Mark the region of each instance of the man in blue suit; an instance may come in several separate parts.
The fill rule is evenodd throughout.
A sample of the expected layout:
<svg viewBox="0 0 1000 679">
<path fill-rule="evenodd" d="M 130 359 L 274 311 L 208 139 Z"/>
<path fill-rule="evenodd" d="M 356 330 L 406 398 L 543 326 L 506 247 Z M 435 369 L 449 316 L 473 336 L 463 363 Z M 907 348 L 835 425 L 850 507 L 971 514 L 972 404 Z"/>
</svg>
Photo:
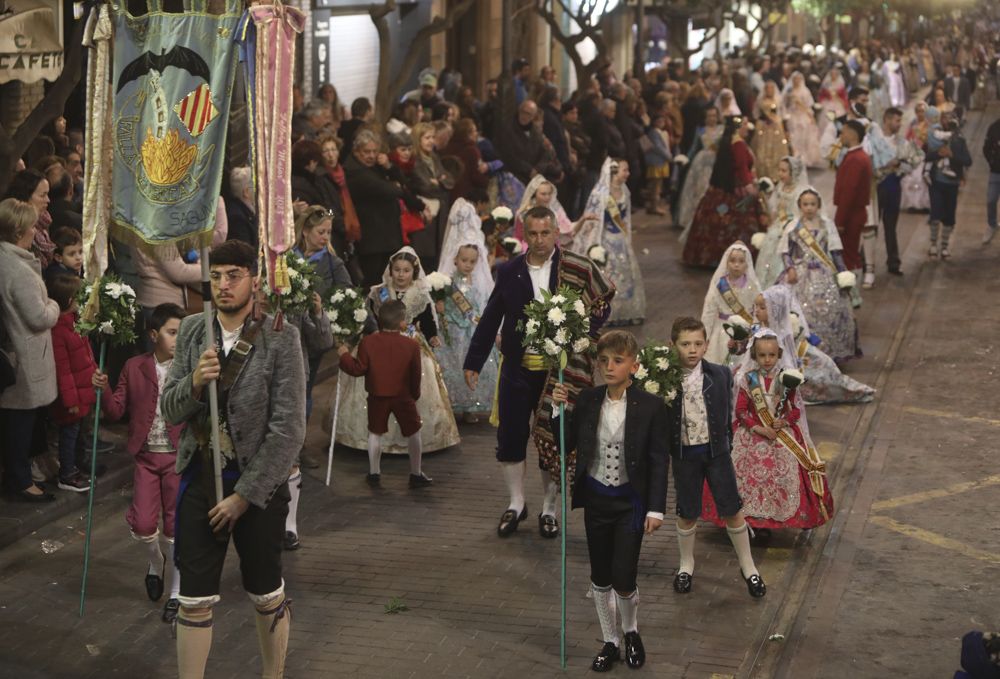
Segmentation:
<svg viewBox="0 0 1000 679">
<path fill-rule="evenodd" d="M 544 404 L 549 402 L 545 395 L 549 372 L 538 354 L 526 353 L 523 345 L 524 333 L 517 327 L 526 319 L 524 309 L 531 301 L 542 299 L 542 290 L 554 291 L 561 285 L 580 285 L 582 296 L 591 310 L 591 333 L 594 337 L 611 312 L 607 302 L 613 294 L 613 288 L 589 259 L 557 248 L 558 231 L 554 214 L 547 207 L 534 207 L 523 218 L 528 251 L 498 267 L 496 284 L 471 341 L 464 364 L 465 379 L 471 389 L 476 387 L 481 369 L 494 345 L 498 332 L 503 360 L 499 378 L 498 397 L 499 425 L 497 435 L 497 459 L 501 463 L 511 502 L 502 516 L 497 529 L 500 538 L 512 534 L 527 516 L 524 489 L 525 462 L 528 441 L 533 431 L 532 416 L 537 411 L 543 418 Z M 558 487 L 547 465 L 540 463 L 545 498 L 539 518 L 539 529 L 542 536 L 548 538 L 557 537 L 559 529 L 555 514 Z"/>
</svg>

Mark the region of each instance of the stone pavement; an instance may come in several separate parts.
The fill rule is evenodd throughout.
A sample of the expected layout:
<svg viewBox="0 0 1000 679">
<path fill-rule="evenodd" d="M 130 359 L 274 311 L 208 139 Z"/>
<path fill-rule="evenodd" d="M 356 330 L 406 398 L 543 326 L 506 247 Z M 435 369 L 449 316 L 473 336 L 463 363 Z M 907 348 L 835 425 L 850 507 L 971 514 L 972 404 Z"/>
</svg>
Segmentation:
<svg viewBox="0 0 1000 679">
<path fill-rule="evenodd" d="M 368 460 L 362 452 L 337 449 L 330 490 L 321 485 L 325 469 L 310 471 L 303 492 L 299 521 L 303 547 L 286 555 L 286 582 L 295 604 L 287 677 L 518 677 L 583 676 L 601 642 L 591 601 L 585 597 L 589 582 L 581 515 L 578 511 L 563 523 L 568 532 L 568 671 L 559 671 L 559 542 L 540 539 L 534 521 L 541 497 L 536 471 L 528 471 L 529 518 L 509 540 L 498 540 L 494 526 L 506 503 L 503 482 L 493 457 L 493 430 L 488 424 L 462 425 L 462 446 L 427 456 L 426 470 L 436 481 L 431 489 L 406 489 L 408 466 L 403 457 L 383 460 L 383 490 L 373 491 L 362 482 Z M 141 587 L 146 562 L 122 520 L 130 491 L 125 486 L 97 504 L 87 611 L 82 621 L 76 616 L 82 558 L 82 511 L 47 525 L 0 552 L 0 667 L 6 677 L 158 677 L 177 675 L 169 629 L 159 621 L 160 605 L 149 603 Z M 670 588 L 677 558 L 673 526 L 670 523 L 645 542 L 639 580 L 640 620 L 648 655 L 646 676 L 708 678 L 770 674 L 787 659 L 779 651 L 811 663 L 807 672 L 794 669 L 783 676 L 817 677 L 823 646 L 810 646 L 810 630 L 799 636 L 796 613 L 838 598 L 807 599 L 830 532 L 830 525 L 810 533 L 777 533 L 769 543 L 755 546 L 755 557 L 769 586 L 765 600 L 751 600 L 738 574 L 738 565 L 724 531 L 702 524 L 697 549 L 695 593 L 679 598 Z M 948 320 L 951 327 L 969 316 L 950 310 L 948 300 L 962 298 L 974 305 L 977 284 L 996 295 L 996 282 L 951 274 L 978 244 L 978 224 L 958 237 L 955 258 L 932 276 L 923 273 L 924 228 L 922 216 L 907 215 L 900 221 L 907 277 L 881 276 L 859 316 L 866 357 L 849 367 L 857 378 L 881 388 L 874 405 L 814 407 L 809 412 L 811 430 L 828 462 L 839 515 L 832 525 L 835 545 L 863 487 L 883 390 L 895 397 L 899 330 L 913 319 Z M 676 314 L 699 314 L 709 273 L 680 267 L 676 230 L 637 216 L 636 249 L 644 272 L 652 320 L 639 330 L 642 336 L 664 339 Z M 843 598 L 838 631 L 861 654 L 875 653 L 864 636 L 890 594 L 878 599 L 877 579 L 897 568 L 928 581 L 950 580 L 931 604 L 938 610 L 977 610 L 972 592 L 961 601 L 965 608 L 948 604 L 952 578 L 940 578 L 943 565 L 924 571 L 899 562 L 928 552 L 926 545 L 889 532 L 897 551 L 861 562 L 873 582 Z M 223 602 L 217 607 L 214 646 L 207 677 L 253 676 L 260 671 L 251 607 L 240 587 L 235 554 L 231 550 L 223 583 Z M 946 352 L 937 344 L 920 371 L 907 372 L 927 390 L 918 395 L 924 407 L 946 409 L 929 392 L 939 384 L 957 389 L 977 382 L 970 345 L 942 367 L 932 361 Z M 946 410 L 992 417 L 981 391 L 973 391 Z M 936 419 L 920 428 L 915 413 L 906 414 L 908 436 L 943 437 L 947 432 Z M 902 451 L 901 470 L 918 471 L 936 444 Z M 917 520 L 904 509 L 880 512 L 901 522 L 946 533 L 932 516 Z M 327 441 L 317 408 L 307 445 L 314 454 L 325 455 Z M 939 420 L 962 430 L 970 443 L 994 421 Z M 979 520 L 957 510 L 941 518 L 970 532 Z M 989 448 L 962 447 L 967 461 L 986 466 Z M 883 676 L 848 664 L 823 676 Z M 890 601 L 905 603 L 912 596 L 904 576 Z M 813 180 L 829 196 L 833 173 L 817 173 Z M 332 381 L 318 386 L 318 403 L 332 399 Z M 989 319 L 982 311 L 972 327 L 986 336 Z M 387 615 L 385 607 L 394 597 L 408 610 Z M 944 483 L 979 478 L 974 471 L 941 479 Z M 789 636 L 788 646 L 768 641 L 769 634 Z M 970 544 L 982 552 L 990 550 L 987 537 Z M 887 489 L 879 497 L 894 497 L 902 488 Z M 921 620 L 899 614 L 886 620 Z M 940 287 L 928 294 L 928 279 Z"/>
</svg>

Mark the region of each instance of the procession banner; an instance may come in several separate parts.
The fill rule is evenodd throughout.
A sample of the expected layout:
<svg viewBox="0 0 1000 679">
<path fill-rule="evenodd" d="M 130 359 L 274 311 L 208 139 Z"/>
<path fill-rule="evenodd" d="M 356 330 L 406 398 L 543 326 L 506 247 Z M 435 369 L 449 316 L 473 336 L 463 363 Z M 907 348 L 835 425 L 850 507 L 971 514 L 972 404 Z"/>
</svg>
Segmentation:
<svg viewBox="0 0 1000 679">
<path fill-rule="evenodd" d="M 228 0 L 223 15 L 207 14 L 205 0 L 195 0 L 185 14 L 162 12 L 159 0 L 150 0 L 147 15 L 131 16 L 122 3 L 113 5 L 115 32 L 113 78 L 113 142 L 114 146 L 112 228 L 114 237 L 153 253 L 168 256 L 180 248 L 207 246 L 211 241 L 222 177 L 225 144 L 233 83 L 237 62 L 234 35 L 243 7 L 235 0 Z"/>
</svg>

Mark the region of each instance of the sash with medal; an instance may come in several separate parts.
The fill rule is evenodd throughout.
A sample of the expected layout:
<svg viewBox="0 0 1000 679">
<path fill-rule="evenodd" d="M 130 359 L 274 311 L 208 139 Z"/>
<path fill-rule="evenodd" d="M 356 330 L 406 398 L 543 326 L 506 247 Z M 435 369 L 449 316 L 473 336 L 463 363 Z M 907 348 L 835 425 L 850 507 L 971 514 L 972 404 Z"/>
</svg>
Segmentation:
<svg viewBox="0 0 1000 679">
<path fill-rule="evenodd" d="M 808 228 L 801 220 L 793 232 L 806 250 L 810 252 L 823 264 L 836 274 L 837 270 L 836 266 L 828 254 L 824 251 Z"/>
<path fill-rule="evenodd" d="M 824 496 L 824 477 L 826 473 L 825 463 L 820 459 L 815 448 L 802 446 L 786 429 L 779 429 L 777 433 L 777 440 L 795 457 L 799 464 L 808 473 L 811 488 L 816 495 L 820 497 Z M 762 379 L 757 371 L 752 371 L 747 376 L 749 390 L 755 411 L 764 425 L 773 428 L 775 417 L 768 407 Z M 829 518 L 825 507 L 821 505 L 821 510 L 825 518 Z M 772 388 L 780 382 L 775 378 L 772 382 Z"/>
<path fill-rule="evenodd" d="M 727 277 L 721 277 L 717 284 L 717 288 L 723 299 L 730 308 L 734 314 L 740 316 L 749 324 L 753 324 L 753 318 L 740 301 L 728 281 Z"/>
</svg>

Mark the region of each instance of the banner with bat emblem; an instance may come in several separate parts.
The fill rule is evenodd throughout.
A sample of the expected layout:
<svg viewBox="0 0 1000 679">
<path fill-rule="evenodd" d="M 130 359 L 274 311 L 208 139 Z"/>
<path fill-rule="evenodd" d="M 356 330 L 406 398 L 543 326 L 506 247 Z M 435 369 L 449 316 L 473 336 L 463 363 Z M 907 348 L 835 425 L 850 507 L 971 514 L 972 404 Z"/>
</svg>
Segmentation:
<svg viewBox="0 0 1000 679">
<path fill-rule="evenodd" d="M 112 233 L 121 240 L 149 250 L 161 246 L 201 247 L 211 241 L 222 177 L 229 112 L 238 53 L 233 38 L 243 9 L 239 1 L 227 0 L 225 14 L 207 14 L 204 0 L 195 0 L 184 14 L 162 12 L 158 0 L 148 1 L 149 13 L 139 16 L 130 15 L 122 2 L 114 3 L 115 36 L 113 70 L 113 178 Z"/>
</svg>

